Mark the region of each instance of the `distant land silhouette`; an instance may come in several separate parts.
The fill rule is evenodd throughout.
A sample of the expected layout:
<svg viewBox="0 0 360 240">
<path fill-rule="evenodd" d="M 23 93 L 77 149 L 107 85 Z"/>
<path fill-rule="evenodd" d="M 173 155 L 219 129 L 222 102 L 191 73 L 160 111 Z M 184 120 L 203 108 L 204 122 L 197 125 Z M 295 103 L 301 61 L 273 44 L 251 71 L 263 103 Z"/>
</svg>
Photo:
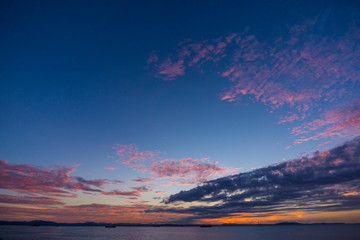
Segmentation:
<svg viewBox="0 0 360 240">
<path fill-rule="evenodd" d="M 17 225 L 40 226 L 103 226 L 101 227 L 108 226 L 115 226 L 119 227 L 123 226 L 130 227 L 136 227 L 140 226 L 147 227 L 200 227 L 206 225 L 200 224 L 170 224 L 172 223 L 164 224 L 151 224 L 129 223 L 108 223 L 102 222 L 98 223 L 94 222 L 74 223 L 60 223 L 49 221 L 36 220 L 32 221 L 0 221 L 0 225 Z M 342 224 L 346 223 L 309 223 L 287 222 L 278 222 L 280 223 L 268 224 L 216 224 L 210 226 L 227 226 L 229 227 L 234 226 L 277 226 L 281 225 L 285 226 L 290 225 L 325 225 Z M 360 223 L 352 223 L 355 224 L 360 224 Z M 211 225 L 207 225 L 205 226 L 209 226 Z"/>
</svg>

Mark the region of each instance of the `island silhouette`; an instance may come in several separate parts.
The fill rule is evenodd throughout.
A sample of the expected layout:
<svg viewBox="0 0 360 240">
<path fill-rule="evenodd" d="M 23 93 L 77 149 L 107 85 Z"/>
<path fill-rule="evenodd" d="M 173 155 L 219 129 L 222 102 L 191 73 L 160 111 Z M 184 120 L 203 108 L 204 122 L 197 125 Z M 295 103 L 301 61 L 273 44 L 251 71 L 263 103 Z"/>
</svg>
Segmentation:
<svg viewBox="0 0 360 240">
<path fill-rule="evenodd" d="M 157 223 L 152 224 L 130 223 L 116 223 L 94 222 L 72 223 L 61 223 L 50 221 L 36 220 L 31 221 L 0 221 L 0 225 L 15 225 L 42 226 L 100 226 L 108 228 L 122 227 L 196 227 L 209 228 L 215 226 L 223 226 L 227 227 L 236 226 L 277 226 L 300 225 L 326 225 L 343 224 L 347 223 L 309 223 L 287 222 L 281 222 L 270 224 L 212 224 L 214 225 L 208 224 L 179 224 L 167 223 L 155 224 Z M 352 223 L 355 224 L 360 224 L 360 223 Z"/>
</svg>

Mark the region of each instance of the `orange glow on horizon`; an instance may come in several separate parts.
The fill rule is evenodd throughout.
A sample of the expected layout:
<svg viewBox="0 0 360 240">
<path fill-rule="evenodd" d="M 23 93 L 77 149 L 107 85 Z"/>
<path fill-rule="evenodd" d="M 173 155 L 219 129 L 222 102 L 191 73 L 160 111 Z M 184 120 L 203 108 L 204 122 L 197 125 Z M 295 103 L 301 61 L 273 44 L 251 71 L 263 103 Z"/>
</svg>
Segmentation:
<svg viewBox="0 0 360 240">
<path fill-rule="evenodd" d="M 353 196 L 360 195 L 360 193 L 358 192 L 349 192 L 347 193 L 342 194 L 345 196 Z"/>
<path fill-rule="evenodd" d="M 195 222 L 198 224 L 212 224 L 216 225 L 227 224 L 272 224 L 280 222 L 288 222 L 311 223 L 331 223 L 338 222 L 336 217 L 346 220 L 341 222 L 352 223 L 360 223 L 360 210 L 353 210 L 351 211 L 327 212 L 315 212 L 305 211 L 289 212 L 283 211 L 279 212 L 275 212 L 270 216 L 262 216 L 265 214 L 270 214 L 268 213 L 233 213 L 234 216 L 222 217 L 223 218 L 202 219 Z"/>
</svg>

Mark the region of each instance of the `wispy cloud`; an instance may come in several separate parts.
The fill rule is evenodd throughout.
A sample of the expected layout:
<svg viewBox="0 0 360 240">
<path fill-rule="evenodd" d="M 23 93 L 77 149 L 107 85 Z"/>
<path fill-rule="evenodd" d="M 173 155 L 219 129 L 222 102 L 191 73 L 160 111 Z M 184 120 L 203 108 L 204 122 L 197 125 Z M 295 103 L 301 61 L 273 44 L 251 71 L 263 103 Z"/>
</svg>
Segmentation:
<svg viewBox="0 0 360 240">
<path fill-rule="evenodd" d="M 167 178 L 171 179 L 171 183 L 186 184 L 197 184 L 223 175 L 232 173 L 238 169 L 226 168 L 219 166 L 217 162 L 211 162 L 206 158 L 200 159 L 186 158 L 178 160 L 162 158 L 159 151 L 140 151 L 138 147 L 134 144 L 128 145 L 119 145 L 119 144 L 114 147 L 119 158 L 116 162 L 120 162 L 141 172 L 151 174 L 152 176 L 148 178 L 138 178 L 132 181 L 143 182 L 151 181 L 155 179 L 163 179 Z"/>
<path fill-rule="evenodd" d="M 145 171 L 147 167 L 146 166 L 150 160 L 151 162 L 161 154 L 157 151 L 140 151 L 138 147 L 134 144 L 125 145 L 117 144 L 113 147 L 116 151 L 116 155 L 117 154 L 119 158 L 116 162 L 120 162 L 133 168 L 134 168 L 139 171 Z"/>
<path fill-rule="evenodd" d="M 154 177 L 150 177 L 144 178 L 138 177 L 132 180 L 134 182 L 145 183 L 149 183 L 154 181 Z"/>
<path fill-rule="evenodd" d="M 159 178 L 171 178 L 173 182 L 177 182 L 181 184 L 195 184 L 204 182 L 213 178 L 216 176 L 220 176 L 232 173 L 234 172 L 234 169 L 228 169 L 218 166 L 216 162 L 209 162 L 207 158 L 201 159 L 184 158 L 179 160 L 166 159 L 156 162 L 152 163 L 149 170 Z"/>
<path fill-rule="evenodd" d="M 317 140 L 321 138 L 336 137 L 342 138 L 360 135 L 360 99 L 353 104 L 348 105 L 339 109 L 329 111 L 325 111 L 320 118 L 310 122 L 294 128 L 292 131 L 295 135 L 302 136 L 302 137 L 296 140 L 294 144 L 297 144 L 311 140 Z"/>
<path fill-rule="evenodd" d="M 17 196 L 5 194 L 0 194 L 0 203 L 17 204 L 36 205 L 64 205 L 64 203 L 60 201 L 60 199 L 49 197 L 37 196 L 27 195 L 21 196 Z"/>
<path fill-rule="evenodd" d="M 174 62 L 169 58 L 168 58 L 158 66 L 158 71 L 159 69 L 158 76 L 160 76 L 165 80 L 171 80 L 176 79 L 174 78 L 181 75 L 185 75 L 184 70 L 183 60 L 179 60 L 175 62 Z"/>
<path fill-rule="evenodd" d="M 155 191 L 155 193 L 160 194 L 166 193 L 166 191 Z"/>
<path fill-rule="evenodd" d="M 320 31 L 319 21 L 307 21 L 303 24 L 292 27 L 287 37 L 283 37 L 270 44 L 259 42 L 255 36 L 240 36 L 239 49 L 234 49 L 234 59 L 231 65 L 221 74 L 235 84 L 222 94 L 221 100 L 233 101 L 240 100 L 243 95 L 253 96 L 255 100 L 260 101 L 274 109 L 279 108 L 285 105 L 296 108 L 297 112 L 305 112 L 321 101 L 337 101 L 346 92 L 356 94 L 344 84 L 358 81 L 360 74 L 358 69 L 360 49 L 355 42 L 360 39 L 359 33 L 355 30 L 336 38 L 331 38 Z"/>
<path fill-rule="evenodd" d="M 341 27 L 334 28 L 329 16 L 325 17 L 319 16 L 312 19 L 307 19 L 302 23 L 291 27 L 280 37 L 275 36 L 273 41 L 263 41 L 246 29 L 243 33 L 232 33 L 224 37 L 196 42 L 189 40 L 179 43 L 174 53 L 167 56 L 163 59 L 157 55 L 152 54 L 149 58 L 157 61 L 147 61 L 156 71 L 155 76 L 171 81 L 180 75 L 184 75 L 187 68 L 194 66 L 201 69 L 204 63 L 211 62 L 216 62 L 214 74 L 220 73 L 221 77 L 229 80 L 233 85 L 219 93 L 221 100 L 231 102 L 241 101 L 243 97 L 264 103 L 273 113 L 276 109 L 280 114 L 280 123 L 303 121 L 308 121 L 309 116 L 318 116 L 325 110 L 346 102 L 350 102 L 357 98 L 360 90 L 360 45 L 360 29 L 357 24 L 350 23 Z M 313 140 L 341 134 L 323 134 L 317 133 L 317 137 L 309 138 Z M 176 62 L 179 71 L 170 71 Z M 280 109 L 286 109 L 286 115 Z M 335 132 L 337 126 L 333 126 Z M 352 136 L 346 135 L 347 139 Z M 161 68 L 159 66 L 169 66 Z"/>
<path fill-rule="evenodd" d="M 105 192 L 103 192 L 104 195 L 115 196 L 121 196 L 126 197 L 130 199 L 139 199 L 142 195 L 142 193 L 151 192 L 154 190 L 146 186 L 141 186 L 139 187 L 134 187 L 130 188 L 133 190 L 129 191 L 124 191 L 116 189 L 116 190 Z"/>
<path fill-rule="evenodd" d="M 196 205 L 188 208 L 178 207 L 160 208 L 151 211 L 183 213 L 193 213 L 195 218 L 215 218 L 228 216 L 234 213 L 252 213 L 275 214 L 280 211 L 328 211 L 357 210 L 360 206 L 360 136 L 342 145 L 321 153 L 316 151 L 312 157 L 305 157 L 254 170 L 250 172 L 242 173 L 209 181 L 198 187 L 171 195 L 166 201 L 167 205 L 178 202 L 196 203 Z"/>
<path fill-rule="evenodd" d="M 108 166 L 110 167 L 106 167 L 103 169 L 110 170 L 115 170 L 115 167 Z"/>
<path fill-rule="evenodd" d="M 52 198 L 57 205 L 59 200 L 52 197 L 56 196 L 60 198 L 64 197 L 77 198 L 79 192 L 106 195 L 119 195 L 139 198 L 141 196 L 141 192 L 145 192 L 145 189 L 139 189 L 135 188 L 130 191 L 123 191 L 118 189 L 110 191 L 106 191 L 106 185 L 117 185 L 125 182 L 118 180 L 113 180 L 101 179 L 87 180 L 81 177 L 69 175 L 76 169 L 57 166 L 45 167 L 39 167 L 27 164 L 15 165 L 10 164 L 6 161 L 0 160 L 0 177 L 2 181 L 0 183 L 0 189 L 4 189 L 13 191 L 22 194 L 31 201 L 42 200 L 46 205 L 51 203 L 45 203 L 45 200 L 50 202 Z M 11 199 L 10 195 L 7 196 L 3 195 L 3 199 Z M 14 197 L 14 202 L 17 202 L 16 197 Z M 38 196 L 33 194 L 39 194 L 44 196 Z M 20 201 L 21 197 L 17 197 L 18 201 Z"/>
<path fill-rule="evenodd" d="M 159 58 L 154 51 L 149 57 L 147 62 L 155 71 L 155 76 L 163 79 L 164 80 L 173 80 L 179 76 L 185 75 L 185 69 L 190 66 L 199 65 L 208 61 L 216 62 L 225 57 L 226 56 L 225 51 L 227 47 L 232 41 L 236 34 L 231 34 L 224 39 L 220 38 L 209 41 L 208 40 L 193 43 L 190 39 L 179 43 L 174 55 L 165 58 L 165 60 L 159 61 Z"/>
<path fill-rule="evenodd" d="M 109 182 L 104 179 L 87 180 L 81 177 L 69 175 L 75 170 L 68 168 L 56 166 L 45 168 L 41 168 L 36 166 L 23 164 L 19 165 L 11 165 L 6 161 L 0 160 L 0 177 L 2 180 L 0 183 L 0 188 L 11 190 L 23 193 L 43 193 L 56 195 L 64 197 L 71 197 L 75 196 L 71 192 L 83 191 L 90 192 L 101 192 L 101 189 Z"/>
</svg>

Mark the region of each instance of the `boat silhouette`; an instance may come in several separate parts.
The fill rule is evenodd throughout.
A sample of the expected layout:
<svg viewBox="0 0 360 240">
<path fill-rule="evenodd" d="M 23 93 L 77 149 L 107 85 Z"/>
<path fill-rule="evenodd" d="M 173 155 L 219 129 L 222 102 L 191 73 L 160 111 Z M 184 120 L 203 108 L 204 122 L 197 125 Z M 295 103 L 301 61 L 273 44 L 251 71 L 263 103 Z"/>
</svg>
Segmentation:
<svg viewBox="0 0 360 240">
<path fill-rule="evenodd" d="M 211 228 L 213 226 L 209 224 L 210 225 L 200 225 L 201 228 Z"/>
</svg>

